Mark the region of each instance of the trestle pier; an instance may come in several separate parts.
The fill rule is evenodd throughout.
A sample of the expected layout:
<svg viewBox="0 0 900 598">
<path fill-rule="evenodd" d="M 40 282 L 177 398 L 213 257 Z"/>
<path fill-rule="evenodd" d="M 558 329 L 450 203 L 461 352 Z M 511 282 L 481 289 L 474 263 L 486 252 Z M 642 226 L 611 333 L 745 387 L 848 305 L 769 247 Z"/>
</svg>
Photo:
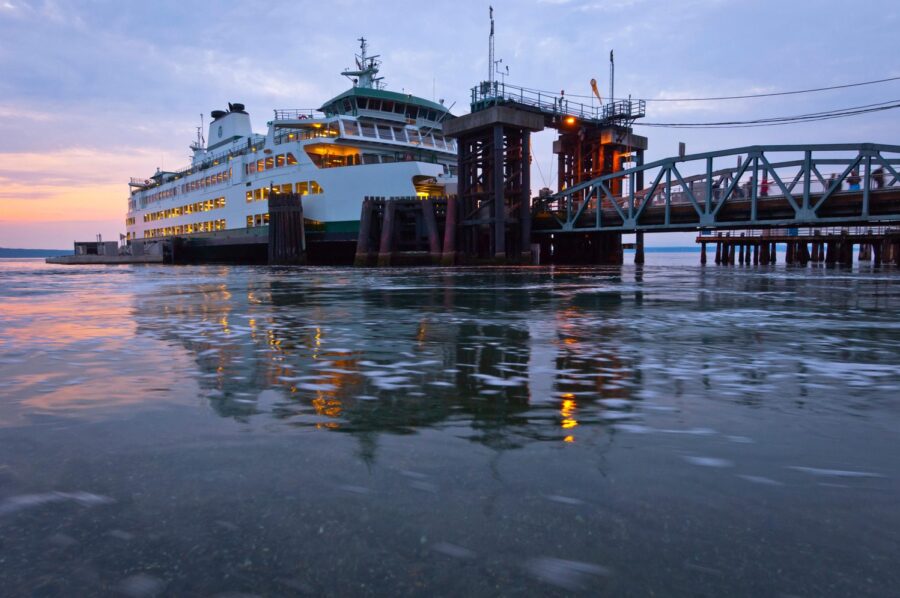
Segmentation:
<svg viewBox="0 0 900 598">
<path fill-rule="evenodd" d="M 722 265 L 763 265 L 775 263 L 778 245 L 786 247 L 785 264 L 805 266 L 810 263 L 832 265 L 853 266 L 854 247 L 858 249 L 858 262 L 871 262 L 875 265 L 892 264 L 900 266 L 900 228 L 878 227 L 840 228 L 782 229 L 735 231 L 701 234 L 695 240 L 701 247 L 701 263 L 707 263 L 707 246 L 715 246 L 715 263 Z"/>
</svg>

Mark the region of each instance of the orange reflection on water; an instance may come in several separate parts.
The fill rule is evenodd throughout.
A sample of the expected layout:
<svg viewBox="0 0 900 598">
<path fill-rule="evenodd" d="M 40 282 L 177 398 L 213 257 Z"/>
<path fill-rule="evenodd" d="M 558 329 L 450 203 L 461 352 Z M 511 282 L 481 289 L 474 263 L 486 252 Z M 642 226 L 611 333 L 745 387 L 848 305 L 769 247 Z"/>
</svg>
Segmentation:
<svg viewBox="0 0 900 598">
<path fill-rule="evenodd" d="M 71 302 L 47 301 L 37 301 L 30 299 L 27 303 L 11 300 L 0 302 L 0 311 L 3 315 L 4 334 L 12 338 L 15 343 L 25 345 L 67 344 L 86 340 L 116 337 L 130 337 L 134 335 L 136 326 L 130 316 L 130 308 L 111 299 L 98 302 L 95 297 L 88 301 L 75 298 Z"/>
<path fill-rule="evenodd" d="M 575 401 L 570 398 L 565 400 L 564 398 L 560 411 L 562 418 L 561 427 L 564 429 L 570 429 L 578 426 L 578 421 L 573 416 L 577 408 Z"/>
</svg>

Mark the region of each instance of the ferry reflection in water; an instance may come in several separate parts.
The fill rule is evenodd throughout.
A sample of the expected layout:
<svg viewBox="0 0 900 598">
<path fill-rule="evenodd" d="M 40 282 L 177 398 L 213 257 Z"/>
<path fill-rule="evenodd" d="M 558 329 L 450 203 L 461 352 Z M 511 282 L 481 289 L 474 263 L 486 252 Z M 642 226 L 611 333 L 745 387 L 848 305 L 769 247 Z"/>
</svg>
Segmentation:
<svg viewBox="0 0 900 598">
<path fill-rule="evenodd" d="M 140 267 L 65 269 L 29 262 L 0 262 L 0 583 L 5 595 L 385 595 L 606 594 L 615 595 L 890 595 L 900 584 L 900 571 L 892 565 L 900 540 L 900 464 L 896 456 L 900 387 L 899 277 L 892 269 L 699 268 L 690 254 L 682 263 L 603 269 L 448 269 L 393 270 L 224 267 Z"/>
<path fill-rule="evenodd" d="M 404 277 L 379 277 L 386 286 L 366 285 L 348 295 L 350 281 L 313 271 L 308 280 L 297 280 L 289 269 L 254 280 L 244 279 L 245 288 L 219 282 L 166 290 L 136 298 L 137 332 L 182 344 L 197 360 L 201 390 L 219 414 L 240 419 L 263 413 L 295 426 L 352 433 L 359 437 L 366 459 L 374 458 L 375 437 L 380 432 L 407 434 L 422 426 L 442 426 L 465 420 L 471 427 L 466 437 L 498 449 L 514 448 L 530 440 L 575 441 L 579 400 L 595 404 L 599 411 L 586 415 L 582 425 L 628 418 L 629 389 L 640 379 L 639 363 L 622 361 L 611 347 L 595 345 L 591 337 L 615 338 L 619 331 L 615 325 L 579 331 L 585 307 L 602 310 L 604 305 L 572 306 L 556 311 L 549 287 L 537 293 L 503 292 L 522 283 L 521 271 L 494 278 L 495 292 L 481 292 L 477 272 L 428 275 L 425 285 L 403 286 Z M 548 310 L 547 322 L 526 317 L 535 310 Z M 615 413 L 606 414 L 599 397 L 615 407 Z M 532 280 L 537 285 L 543 276 L 536 273 Z M 609 295 L 601 303 L 616 305 Z"/>
</svg>

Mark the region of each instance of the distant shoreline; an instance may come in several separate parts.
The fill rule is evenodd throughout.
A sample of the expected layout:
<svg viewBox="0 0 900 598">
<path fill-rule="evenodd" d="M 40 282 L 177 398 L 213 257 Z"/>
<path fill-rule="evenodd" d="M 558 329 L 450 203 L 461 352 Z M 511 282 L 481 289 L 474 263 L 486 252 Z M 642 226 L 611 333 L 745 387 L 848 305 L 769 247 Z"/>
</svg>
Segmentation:
<svg viewBox="0 0 900 598">
<path fill-rule="evenodd" d="M 31 258 L 52 257 L 56 256 L 69 255 L 73 255 L 73 250 L 51 249 L 33 249 L 11 248 L 4 248 L 0 247 L 0 258 Z"/>
</svg>

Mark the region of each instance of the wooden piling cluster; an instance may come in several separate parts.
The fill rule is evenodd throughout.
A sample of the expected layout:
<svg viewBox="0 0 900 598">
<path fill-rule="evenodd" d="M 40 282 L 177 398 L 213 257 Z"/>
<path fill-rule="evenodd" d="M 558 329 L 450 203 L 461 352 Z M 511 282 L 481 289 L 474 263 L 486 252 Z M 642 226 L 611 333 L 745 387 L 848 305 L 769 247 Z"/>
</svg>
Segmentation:
<svg viewBox="0 0 900 598">
<path fill-rule="evenodd" d="M 268 231 L 268 263 L 274 265 L 294 265 L 306 263 L 306 241 L 302 202 L 301 195 L 294 193 L 276 193 L 272 191 L 268 199 L 269 220 Z"/>
<path fill-rule="evenodd" d="M 716 245 L 715 263 L 722 265 L 746 264 L 763 265 L 776 263 L 776 242 L 763 237 L 748 237 L 744 234 L 732 237 L 728 234 L 719 233 L 718 237 L 701 237 L 698 241 L 701 245 L 701 263 L 706 264 L 706 245 L 711 242 Z"/>
<path fill-rule="evenodd" d="M 439 197 L 414 197 L 365 197 L 361 210 L 360 225 L 354 264 L 358 266 L 390 266 L 403 265 L 444 264 L 452 265 L 455 261 L 456 212 L 455 198 Z"/>
<path fill-rule="evenodd" d="M 817 230 L 805 235 L 755 235 L 723 233 L 698 237 L 696 241 L 701 245 L 701 264 L 706 264 L 706 244 L 715 243 L 715 263 L 723 265 L 746 264 L 763 265 L 776 263 L 777 245 L 785 245 L 785 264 L 805 266 L 810 262 L 817 264 L 853 266 L 854 245 L 859 247 L 858 258 L 860 262 L 871 261 L 876 265 L 893 263 L 900 266 L 900 231 L 850 233 L 846 230 L 839 233 L 824 233 Z"/>
</svg>

